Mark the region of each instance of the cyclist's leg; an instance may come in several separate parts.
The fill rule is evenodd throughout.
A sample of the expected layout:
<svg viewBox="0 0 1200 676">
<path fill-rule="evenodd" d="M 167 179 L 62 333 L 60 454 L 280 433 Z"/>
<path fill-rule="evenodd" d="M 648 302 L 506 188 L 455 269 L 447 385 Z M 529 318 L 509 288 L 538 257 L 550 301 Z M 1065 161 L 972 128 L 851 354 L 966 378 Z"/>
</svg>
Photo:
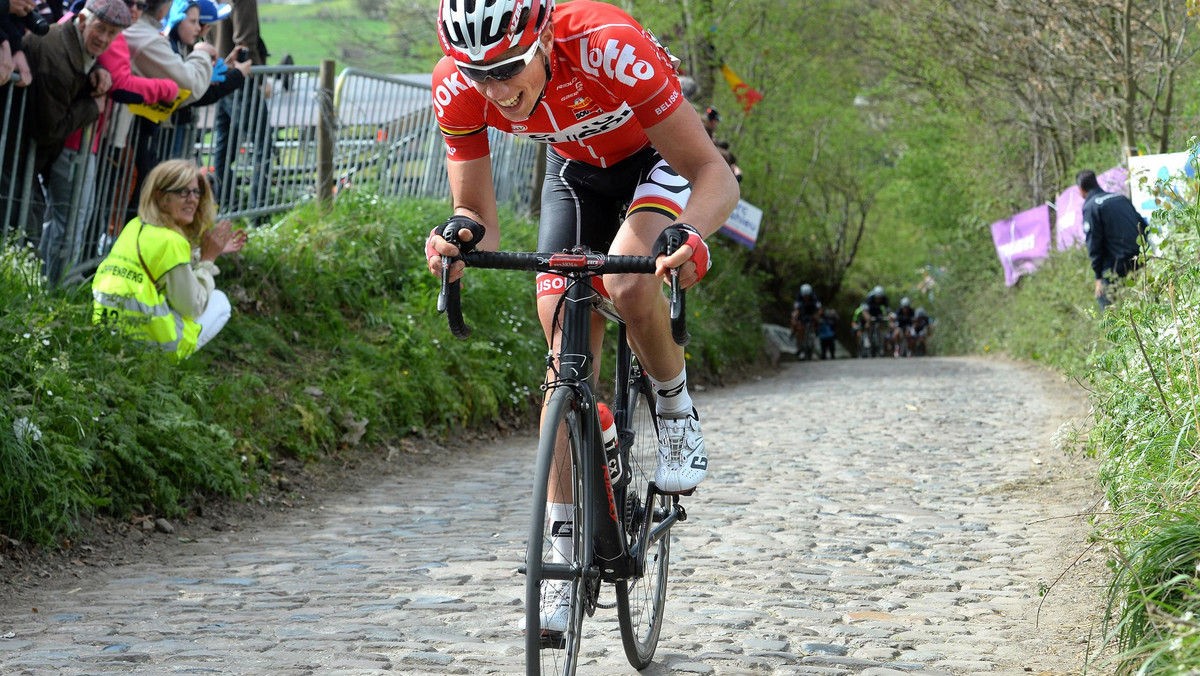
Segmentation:
<svg viewBox="0 0 1200 676">
<path fill-rule="evenodd" d="M 607 275 L 604 281 L 616 306 L 626 323 L 629 343 L 656 390 L 660 429 L 660 464 L 654 480 L 662 491 L 686 493 L 706 477 L 708 463 L 698 418 L 686 386 L 686 374 L 683 348 L 675 343 L 671 335 L 668 304 L 662 294 L 662 281 L 650 275 Z M 613 254 L 649 255 L 657 238 L 686 204 L 691 189 L 685 180 L 673 172 L 656 154 L 645 158 L 647 167 L 642 182 L 633 194 L 630 209 L 609 250 Z"/>
</svg>

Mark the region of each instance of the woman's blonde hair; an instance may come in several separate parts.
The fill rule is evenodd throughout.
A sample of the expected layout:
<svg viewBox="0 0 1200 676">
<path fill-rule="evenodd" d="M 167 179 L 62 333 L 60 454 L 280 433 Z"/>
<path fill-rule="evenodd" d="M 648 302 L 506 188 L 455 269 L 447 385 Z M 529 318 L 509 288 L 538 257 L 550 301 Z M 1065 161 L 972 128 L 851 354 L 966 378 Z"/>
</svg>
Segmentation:
<svg viewBox="0 0 1200 676">
<path fill-rule="evenodd" d="M 180 233 L 194 245 L 199 245 L 202 235 L 212 224 L 215 218 L 215 206 L 211 188 L 200 168 L 192 160 L 174 159 L 162 162 L 153 168 L 144 182 L 140 198 L 138 215 L 142 222 L 170 228 Z M 176 223 L 160 206 L 160 200 L 165 199 L 167 192 L 186 188 L 195 179 L 201 192 L 192 224 Z"/>
</svg>

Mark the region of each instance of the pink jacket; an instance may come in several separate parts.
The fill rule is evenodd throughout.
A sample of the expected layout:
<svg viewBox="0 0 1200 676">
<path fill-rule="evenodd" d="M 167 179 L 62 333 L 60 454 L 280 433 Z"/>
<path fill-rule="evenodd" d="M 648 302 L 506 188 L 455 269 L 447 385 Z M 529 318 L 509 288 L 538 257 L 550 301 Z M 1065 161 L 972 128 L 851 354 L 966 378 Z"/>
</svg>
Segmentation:
<svg viewBox="0 0 1200 676">
<path fill-rule="evenodd" d="M 97 57 L 98 64 L 110 72 L 112 79 L 112 87 L 110 91 L 122 90 L 141 95 L 147 103 L 170 102 L 178 96 L 179 88 L 178 84 L 172 80 L 164 78 L 146 78 L 132 74 L 128 45 L 123 34 L 117 36 L 106 51 Z M 82 129 L 69 136 L 65 144 L 66 148 L 78 150 L 82 139 Z M 92 153 L 97 152 L 101 135 L 97 133 L 93 144 Z M 103 114 L 96 124 L 96 129 L 101 131 L 105 122 Z"/>
</svg>

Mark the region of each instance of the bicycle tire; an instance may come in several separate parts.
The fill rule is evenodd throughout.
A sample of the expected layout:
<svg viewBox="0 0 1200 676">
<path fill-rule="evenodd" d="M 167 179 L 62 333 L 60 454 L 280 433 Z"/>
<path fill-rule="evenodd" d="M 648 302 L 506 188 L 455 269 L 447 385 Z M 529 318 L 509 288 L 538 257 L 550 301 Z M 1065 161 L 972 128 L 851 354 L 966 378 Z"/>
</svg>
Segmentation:
<svg viewBox="0 0 1200 676">
<path fill-rule="evenodd" d="M 573 391 L 561 387 L 552 393 L 544 411 L 534 475 L 530 529 L 526 555 L 526 628 L 526 676 L 574 676 L 579 660 L 586 587 L 581 571 L 589 568 L 590 546 L 586 547 L 588 526 L 583 511 L 584 497 L 581 458 L 583 439 Z M 569 471 L 572 486 L 575 518 L 573 532 L 575 576 L 566 581 L 571 605 L 566 631 L 560 635 L 540 630 L 540 603 L 543 583 L 548 580 L 543 574 L 544 564 L 552 561 L 551 530 L 546 508 L 549 483 L 558 471 Z M 560 431 L 571 457 L 570 468 L 560 468 L 555 460 Z M 538 627 L 538 631 L 529 631 L 527 627 Z"/>
<path fill-rule="evenodd" d="M 637 562 L 641 575 L 617 581 L 615 587 L 618 617 L 623 646 L 629 663 L 639 671 L 650 664 L 656 649 L 663 622 L 669 566 L 670 540 L 669 534 L 648 547 Z M 652 509 L 646 509 L 645 502 L 658 460 L 658 439 L 654 392 L 645 375 L 639 371 L 631 380 L 627 404 L 627 421 L 634 434 L 628 465 L 632 478 L 626 489 L 624 502 L 627 545 L 631 551 L 643 530 L 652 527 L 655 513 L 664 514 L 671 508 L 670 497 L 657 495 Z"/>
</svg>

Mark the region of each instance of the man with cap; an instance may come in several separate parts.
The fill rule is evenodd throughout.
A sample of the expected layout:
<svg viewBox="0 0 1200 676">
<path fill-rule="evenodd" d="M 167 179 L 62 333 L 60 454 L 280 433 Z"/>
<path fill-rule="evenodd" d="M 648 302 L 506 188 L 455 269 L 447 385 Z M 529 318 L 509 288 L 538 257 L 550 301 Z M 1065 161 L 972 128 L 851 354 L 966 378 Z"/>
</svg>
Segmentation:
<svg viewBox="0 0 1200 676">
<path fill-rule="evenodd" d="M 716 108 L 710 106 L 706 109 L 702 118 L 702 122 L 704 127 L 707 132 L 709 137 L 715 139 L 715 130 L 718 124 L 721 120 L 720 114 Z"/>
<path fill-rule="evenodd" d="M 50 169 L 71 133 L 95 121 L 105 106 L 106 95 L 112 84 L 110 73 L 98 65 L 96 57 L 106 51 L 115 38 L 131 23 L 130 11 L 123 0 L 88 0 L 83 10 L 69 22 L 54 24 L 44 36 L 28 35 L 22 44 L 34 82 L 24 90 L 28 136 L 36 145 L 34 171 L 48 182 Z M 41 190 L 34 189 L 27 210 L 14 209 L 27 219 L 24 224 L 28 244 L 40 243 L 45 200 Z M 23 157 L 22 138 L 5 148 L 10 157 Z M 11 176 L 19 176 L 19 172 L 5 172 Z M 14 163 L 6 162 L 5 166 L 12 167 Z"/>
<path fill-rule="evenodd" d="M 104 187 L 97 187 L 97 154 L 105 126 L 111 118 L 103 113 L 95 124 L 91 149 L 85 147 L 82 130 L 77 130 L 66 140 L 65 147 L 51 168 L 51 181 L 45 186 L 49 204 L 41 246 L 46 278 L 55 284 L 66 270 L 72 253 L 78 254 L 82 249 L 88 223 L 96 220 L 94 198 L 96 194 L 114 195 L 119 192 L 120 171 L 104 177 Z M 108 49 L 97 57 L 97 63 L 111 74 L 112 84 L 107 97 L 117 103 L 171 103 L 180 92 L 177 83 L 167 78 L 145 78 L 132 74 L 128 44 L 123 33 L 114 39 Z M 145 4 L 142 0 L 125 0 L 133 24 L 140 20 Z M 73 214 L 69 207 L 76 174 L 80 170 L 83 174 L 78 204 Z M 87 0 L 76 0 L 60 22 L 70 21 L 84 9 Z M 101 208 L 107 210 L 105 203 Z"/>
</svg>

